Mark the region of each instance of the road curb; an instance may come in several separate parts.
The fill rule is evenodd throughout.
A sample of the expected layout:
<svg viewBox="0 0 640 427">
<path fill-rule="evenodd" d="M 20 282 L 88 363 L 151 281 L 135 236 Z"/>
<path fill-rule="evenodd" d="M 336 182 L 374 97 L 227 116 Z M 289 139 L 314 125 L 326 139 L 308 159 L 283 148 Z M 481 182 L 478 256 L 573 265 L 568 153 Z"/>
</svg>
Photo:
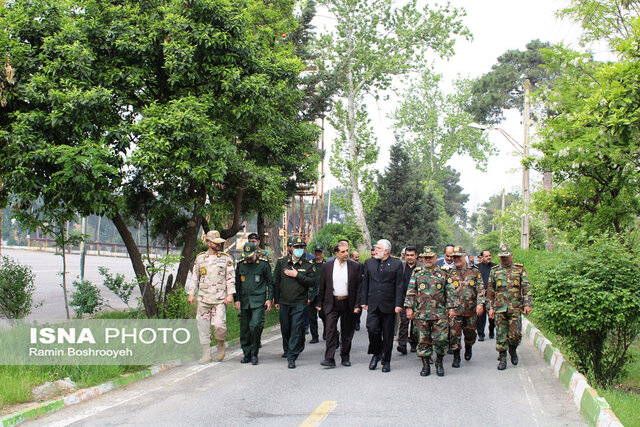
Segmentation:
<svg viewBox="0 0 640 427">
<path fill-rule="evenodd" d="M 540 353 L 568 392 L 572 400 L 590 426 L 603 427 L 623 427 L 605 399 L 599 396 L 596 390 L 589 385 L 586 378 L 570 365 L 566 359 L 558 349 L 552 346 L 552 343 L 525 317 L 522 324 L 523 333 L 532 345 L 537 348 Z"/>
<path fill-rule="evenodd" d="M 103 394 L 148 377 L 154 376 L 167 370 L 183 365 L 180 361 L 165 364 L 155 365 L 140 371 L 107 382 L 102 384 L 79 390 L 60 398 L 40 403 L 36 403 L 32 406 L 0 418 L 2 427 L 14 426 L 61 409 L 99 396 Z M 274 325 L 264 330 L 263 334 L 271 333 L 280 329 L 280 325 Z M 239 337 L 227 342 L 227 348 L 235 344 L 239 343 Z"/>
</svg>

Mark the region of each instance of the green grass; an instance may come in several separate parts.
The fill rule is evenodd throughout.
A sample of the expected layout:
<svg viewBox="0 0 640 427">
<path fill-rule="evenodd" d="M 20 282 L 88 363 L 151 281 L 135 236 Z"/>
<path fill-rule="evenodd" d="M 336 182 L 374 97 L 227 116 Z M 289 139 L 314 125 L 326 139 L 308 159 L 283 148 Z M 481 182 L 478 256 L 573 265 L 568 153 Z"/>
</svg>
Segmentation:
<svg viewBox="0 0 640 427">
<path fill-rule="evenodd" d="M 68 366 L 34 365 L 19 366 L 0 366 L 0 408 L 4 409 L 9 405 L 33 401 L 31 392 L 32 388 L 47 382 L 69 377 L 81 388 L 97 385 L 111 380 L 125 374 L 138 371 L 147 366 L 93 365 Z M 233 306 L 229 306 L 227 310 L 227 341 L 239 338 L 240 327 L 237 312 Z M 145 318 L 144 314 L 140 315 L 135 309 L 128 311 L 117 311 L 101 313 L 94 318 L 107 319 L 123 319 L 140 317 Z M 265 328 L 279 323 L 279 312 L 274 309 L 266 315 Z M 212 345 L 216 343 L 215 338 Z"/>
<path fill-rule="evenodd" d="M 615 388 L 607 389 L 597 388 L 599 395 L 605 398 L 616 415 L 625 426 L 640 426 L 640 338 L 630 347 L 631 358 L 624 377 Z M 548 266 L 568 255 L 565 253 L 534 250 L 516 250 L 514 252 L 514 262 L 523 263 L 534 288 L 539 282 L 540 272 Z M 532 312 L 528 317 L 553 345 L 559 348 L 567 358 L 570 353 L 563 349 L 562 338 L 551 332 L 546 326 L 543 319 L 539 318 L 536 310 L 534 297 L 534 304 Z"/>
</svg>

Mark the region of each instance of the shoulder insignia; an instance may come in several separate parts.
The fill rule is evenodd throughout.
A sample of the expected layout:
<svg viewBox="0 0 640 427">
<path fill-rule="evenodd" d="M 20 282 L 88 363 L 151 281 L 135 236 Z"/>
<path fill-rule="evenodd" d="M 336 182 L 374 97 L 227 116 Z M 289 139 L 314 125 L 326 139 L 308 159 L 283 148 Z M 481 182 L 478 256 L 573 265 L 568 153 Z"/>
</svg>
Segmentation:
<svg viewBox="0 0 640 427">
<path fill-rule="evenodd" d="M 422 267 L 416 267 L 414 270 L 414 272 L 417 272 L 422 271 Z"/>
<path fill-rule="evenodd" d="M 500 267 L 500 265 L 498 264 L 494 266 L 490 269 L 496 269 Z"/>
<path fill-rule="evenodd" d="M 515 266 L 519 267 L 523 267 L 523 264 L 519 263 L 514 263 Z"/>
<path fill-rule="evenodd" d="M 283 257 L 278 258 L 278 260 L 281 260 L 285 258 L 285 256 L 281 256 Z"/>
<path fill-rule="evenodd" d="M 259 264 L 260 260 L 258 260 L 260 259 L 256 260 L 256 264 Z"/>
</svg>

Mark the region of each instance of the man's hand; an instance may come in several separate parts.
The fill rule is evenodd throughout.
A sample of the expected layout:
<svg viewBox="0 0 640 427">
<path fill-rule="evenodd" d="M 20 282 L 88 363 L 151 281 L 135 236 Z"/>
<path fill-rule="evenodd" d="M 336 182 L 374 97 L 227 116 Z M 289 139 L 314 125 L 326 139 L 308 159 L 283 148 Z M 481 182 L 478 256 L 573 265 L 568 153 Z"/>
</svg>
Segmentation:
<svg viewBox="0 0 640 427">
<path fill-rule="evenodd" d="M 455 311 L 456 310 L 450 309 L 448 313 L 449 318 L 454 318 L 456 316 Z"/>
<path fill-rule="evenodd" d="M 406 314 L 408 319 L 413 320 L 414 320 L 414 314 L 413 309 L 409 308 L 406 308 Z"/>
<path fill-rule="evenodd" d="M 399 314 L 400 313 L 402 312 L 402 307 L 395 307 L 395 313 Z"/>
<path fill-rule="evenodd" d="M 292 268 L 289 270 L 284 270 L 285 275 L 286 275 L 293 278 L 297 277 L 298 273 L 298 271 Z"/>
<path fill-rule="evenodd" d="M 188 303 L 193 306 L 195 303 L 195 299 L 194 295 L 188 295 Z"/>
<path fill-rule="evenodd" d="M 354 314 L 356 314 L 360 313 L 361 309 L 359 308 L 354 308 Z"/>
<path fill-rule="evenodd" d="M 494 319 L 495 315 L 495 311 L 492 309 L 491 308 L 488 312 L 488 315 L 490 319 Z"/>
<path fill-rule="evenodd" d="M 228 295 L 225 299 L 225 301 L 224 301 L 226 305 L 228 305 L 232 303 L 233 301 L 233 295 Z"/>
<path fill-rule="evenodd" d="M 275 304 L 275 306 L 276 310 L 280 310 L 280 305 L 279 304 Z"/>
<path fill-rule="evenodd" d="M 363 305 L 361 306 L 363 310 L 368 310 L 368 305 Z"/>
<path fill-rule="evenodd" d="M 240 302 L 238 301 L 236 302 L 234 302 L 234 306 L 236 310 L 240 310 Z"/>
<path fill-rule="evenodd" d="M 310 305 L 311 302 L 312 301 L 308 299 L 307 301 L 307 305 Z"/>
<path fill-rule="evenodd" d="M 532 307 L 530 306 L 526 306 L 524 309 L 524 314 L 526 315 L 530 314 L 530 313 L 532 309 Z"/>
<path fill-rule="evenodd" d="M 267 300 L 265 303 L 266 308 L 266 312 L 270 312 L 270 311 L 272 307 L 272 305 L 271 300 Z"/>
<path fill-rule="evenodd" d="M 484 308 L 482 304 L 478 304 L 480 305 L 477 305 L 476 312 L 477 316 L 482 316 L 484 312 Z"/>
</svg>

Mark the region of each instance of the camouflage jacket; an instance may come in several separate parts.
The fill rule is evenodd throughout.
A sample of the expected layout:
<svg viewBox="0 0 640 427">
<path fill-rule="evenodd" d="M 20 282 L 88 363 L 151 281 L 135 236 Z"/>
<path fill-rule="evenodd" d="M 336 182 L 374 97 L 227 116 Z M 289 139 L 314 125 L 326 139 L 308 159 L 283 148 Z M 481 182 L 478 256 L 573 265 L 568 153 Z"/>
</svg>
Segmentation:
<svg viewBox="0 0 640 427">
<path fill-rule="evenodd" d="M 215 255 L 211 255 L 207 250 L 197 255 L 196 259 L 193 266 L 191 277 L 191 284 L 188 294 L 193 296 L 197 287 L 198 291 L 198 300 L 206 303 L 213 304 L 222 303 L 228 295 L 235 294 L 235 271 L 232 259 L 227 253 L 219 252 Z"/>
<path fill-rule="evenodd" d="M 458 269 L 454 268 L 449 270 L 446 277 L 447 284 L 450 291 L 447 300 L 447 309 L 453 309 L 457 315 L 472 316 L 476 314 L 476 306 L 485 303 L 485 292 L 481 274 L 477 267 L 473 266 L 468 268 Z"/>
<path fill-rule="evenodd" d="M 446 317 L 446 307 L 447 285 L 444 272 L 436 265 L 431 271 L 425 267 L 416 267 L 413 272 L 408 285 L 406 296 L 404 302 L 404 306 L 413 310 L 416 319 L 427 320 L 434 320 Z"/>
<path fill-rule="evenodd" d="M 490 272 L 487 290 L 487 309 L 492 309 L 496 312 L 508 312 L 522 311 L 524 306 L 532 306 L 532 295 L 530 287 L 530 283 L 526 272 L 522 264 L 513 263 L 508 267 L 503 267 L 499 265 L 494 266 Z"/>
</svg>

